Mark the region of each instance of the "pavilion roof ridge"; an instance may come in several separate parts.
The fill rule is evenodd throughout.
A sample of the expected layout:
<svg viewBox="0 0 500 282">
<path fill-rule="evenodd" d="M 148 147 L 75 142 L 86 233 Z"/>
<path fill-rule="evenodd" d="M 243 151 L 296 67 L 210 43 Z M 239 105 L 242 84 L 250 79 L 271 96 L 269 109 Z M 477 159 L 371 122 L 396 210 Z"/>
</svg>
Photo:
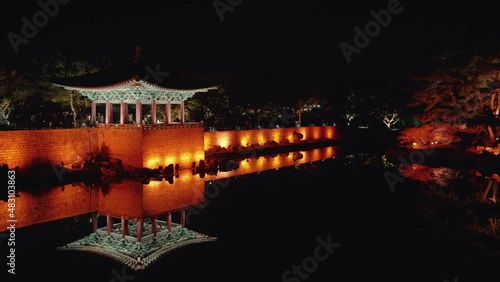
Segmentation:
<svg viewBox="0 0 500 282">
<path fill-rule="evenodd" d="M 151 88 L 167 91 L 184 92 L 194 92 L 192 91 L 199 92 L 205 92 L 211 90 L 217 90 L 218 88 L 218 86 L 205 87 L 201 88 L 195 88 L 187 89 L 175 88 L 165 87 L 155 84 L 152 83 L 145 80 L 140 79 L 138 82 L 143 84 Z"/>
<path fill-rule="evenodd" d="M 79 86 L 77 85 L 73 86 L 65 85 L 57 83 L 53 83 L 53 85 L 57 86 L 62 87 L 68 90 L 101 90 L 113 88 L 117 88 L 117 87 L 125 85 L 131 81 L 136 79 L 132 78 L 130 79 L 129 79 L 118 82 L 112 84 L 96 86 Z"/>
<path fill-rule="evenodd" d="M 99 90 L 107 91 L 126 88 L 129 89 L 135 87 L 142 87 L 157 90 L 155 91 L 178 92 L 206 92 L 210 90 L 216 90 L 219 88 L 216 86 L 197 88 L 188 89 L 172 88 L 164 87 L 147 81 L 142 79 L 137 79 L 137 77 L 133 77 L 116 83 L 106 85 L 94 86 L 73 86 L 65 85 L 57 83 L 53 83 L 53 85 L 58 86 L 64 88 L 68 90 L 101 91 Z"/>
</svg>

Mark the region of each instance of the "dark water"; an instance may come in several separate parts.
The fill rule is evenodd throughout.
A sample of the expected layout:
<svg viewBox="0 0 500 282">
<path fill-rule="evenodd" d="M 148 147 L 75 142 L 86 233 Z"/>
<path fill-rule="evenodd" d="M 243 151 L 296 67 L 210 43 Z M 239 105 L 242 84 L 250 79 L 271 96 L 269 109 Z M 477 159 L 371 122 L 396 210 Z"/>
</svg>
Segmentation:
<svg viewBox="0 0 500 282">
<path fill-rule="evenodd" d="M 441 215 L 423 216 L 425 206 L 437 207 L 440 197 L 427 192 L 427 187 L 409 179 L 399 184 L 393 193 L 383 175 L 387 170 L 376 155 L 373 159 L 363 156 L 338 154 L 337 158 L 273 170 L 231 178 L 227 187 L 206 203 L 200 214 L 191 216 L 187 227 L 196 231 L 218 237 L 218 241 L 185 247 L 170 253 L 142 272 L 135 273 L 110 259 L 92 254 L 54 251 L 55 247 L 74 241 L 89 234 L 92 226 L 85 218 L 72 218 L 16 229 L 16 281 L 27 281 L 28 277 L 54 281 L 288 281 L 455 281 L 500 281 L 500 261 L 491 253 L 480 252 L 476 243 L 450 224 L 445 227 L 427 222 Z M 331 242 L 330 254 L 322 247 L 320 240 Z M 301 267 L 302 274 L 294 272 L 294 265 Z M 314 259 L 315 250 L 319 248 L 320 259 Z M 127 274 L 122 280 L 116 278 L 115 274 Z M 105 225 L 105 218 L 101 217 L 100 227 Z M 15 281 L 11 274 L 6 281 Z M 282 277 L 287 270 L 289 275 Z"/>
</svg>

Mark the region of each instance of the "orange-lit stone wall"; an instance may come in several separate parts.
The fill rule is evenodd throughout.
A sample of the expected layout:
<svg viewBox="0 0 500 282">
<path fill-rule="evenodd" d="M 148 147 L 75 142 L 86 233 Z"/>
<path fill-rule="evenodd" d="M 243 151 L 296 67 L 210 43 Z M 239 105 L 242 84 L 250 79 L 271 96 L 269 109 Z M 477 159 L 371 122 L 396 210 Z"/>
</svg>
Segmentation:
<svg viewBox="0 0 500 282">
<path fill-rule="evenodd" d="M 111 183 L 107 188 L 103 188 L 99 193 L 99 214 L 104 215 L 109 215 L 115 218 L 119 218 L 122 216 L 127 219 L 141 218 L 143 214 L 143 206 L 142 199 L 143 195 L 142 184 L 143 183 L 126 179 L 116 183 Z"/>
<path fill-rule="evenodd" d="M 94 156 L 99 154 L 105 157 L 121 159 L 123 164 L 127 166 L 155 168 L 159 165 L 165 166 L 169 164 L 179 164 L 181 168 L 190 168 L 193 161 L 197 163 L 204 158 L 204 127 L 187 127 L 185 128 L 159 129 L 146 130 L 127 128 L 60 129 L 42 130 L 29 130 L 7 131 L 0 132 L 0 164 L 7 164 L 11 167 L 19 166 L 21 169 L 38 165 L 58 164 L 62 162 L 69 164 L 83 159 L 85 153 L 90 150 Z"/>
<path fill-rule="evenodd" d="M 76 129 L 30 130 L 6 131 L 0 133 L 0 165 L 5 163 L 12 167 L 18 166 L 24 168 L 39 164 L 62 163 L 68 164 L 82 159 L 85 153 L 90 150 L 94 156 L 98 154 L 120 159 L 125 166 L 156 168 L 161 165 L 179 164 L 181 169 L 190 168 L 193 161 L 197 163 L 205 158 L 204 152 L 213 146 L 218 145 L 223 147 L 253 144 L 258 143 L 262 146 L 265 142 L 274 141 L 279 142 L 286 139 L 293 143 L 293 132 L 296 131 L 304 135 L 304 140 L 338 139 L 337 127 L 332 126 L 311 127 L 266 129 L 208 132 L 204 132 L 203 127 L 194 127 L 144 130 L 138 129 L 112 129 L 108 128 Z"/>
<path fill-rule="evenodd" d="M 143 130 L 139 129 L 122 129 L 98 128 L 98 141 L 100 153 L 103 155 L 107 155 L 111 158 L 116 158 L 122 160 L 123 166 L 142 167 L 143 160 L 142 145 L 143 135 L 142 137 Z"/>
<path fill-rule="evenodd" d="M 180 173 L 179 178 L 174 178 L 172 185 L 166 181 L 152 181 L 148 184 L 143 186 L 143 195 L 144 213 L 147 217 L 152 216 L 164 216 L 169 212 L 184 209 L 201 204 L 203 204 L 204 200 L 205 179 L 200 178 L 199 175 L 192 175 L 190 170 L 182 170 Z M 163 217 L 162 220 L 166 219 Z"/>
<path fill-rule="evenodd" d="M 181 169 L 190 168 L 193 161 L 197 163 L 205 158 L 204 153 L 204 127 L 188 127 L 184 128 L 161 129 L 153 130 L 143 130 L 143 140 L 142 144 L 144 160 L 143 161 L 143 167 L 156 168 L 160 165 L 164 167 L 170 164 L 174 165 L 178 163 Z"/>
<path fill-rule="evenodd" d="M 0 132 L 0 164 L 7 164 L 11 167 L 19 166 L 21 169 L 34 166 L 54 163 L 58 164 L 62 162 L 69 164 L 79 160 L 90 149 L 94 153 L 98 152 L 97 135 L 97 129 L 94 128 L 90 129 L 62 129 L 40 130 L 24 130 L 4 131 Z"/>
<path fill-rule="evenodd" d="M 204 190 L 205 180 L 196 175 L 192 175 L 191 170 L 180 170 L 179 177 L 174 178 L 172 185 L 165 180 L 160 181 L 152 180 L 147 184 L 136 181 L 123 179 L 120 182 L 112 183 L 106 188 L 100 189 L 98 200 L 99 214 L 104 215 L 108 215 L 114 218 L 119 218 L 123 216 L 126 219 L 130 219 L 145 218 L 155 216 L 166 216 L 168 213 L 188 208 L 203 203 L 204 199 Z"/>
<path fill-rule="evenodd" d="M 62 191 L 61 187 L 55 187 L 48 190 L 44 190 L 39 193 L 19 192 L 20 196 L 15 198 L 15 212 L 16 228 L 20 228 L 33 225 L 71 217 L 93 212 L 98 211 L 98 197 L 99 189 L 96 187 L 91 188 L 75 183 L 75 186 L 69 185 Z M 0 206 L 4 208 L 5 212 L 0 213 L 0 232 L 7 230 L 8 223 L 7 222 L 9 214 L 7 211 L 7 203 L 1 202 Z"/>
<path fill-rule="evenodd" d="M 261 129 L 245 130 L 227 131 L 205 132 L 204 139 L 204 147 L 205 151 L 214 146 L 218 145 L 227 148 L 230 144 L 232 147 L 239 146 L 247 146 L 247 144 L 253 144 L 258 143 L 262 145 L 266 142 L 274 141 L 279 142 L 287 138 L 291 144 L 293 141 L 293 131 L 303 134 L 303 140 L 339 139 L 339 138 L 336 126 L 315 126 L 313 127 L 285 128 Z"/>
</svg>

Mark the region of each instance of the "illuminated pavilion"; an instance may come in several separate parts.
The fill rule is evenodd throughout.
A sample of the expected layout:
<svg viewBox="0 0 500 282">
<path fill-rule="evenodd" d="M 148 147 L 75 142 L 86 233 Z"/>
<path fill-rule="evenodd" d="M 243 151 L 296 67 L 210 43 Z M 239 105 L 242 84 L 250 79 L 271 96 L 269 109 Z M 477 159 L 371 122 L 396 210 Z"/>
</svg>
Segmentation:
<svg viewBox="0 0 500 282">
<path fill-rule="evenodd" d="M 106 151 L 110 158 L 114 158 L 122 160 L 125 166 L 154 169 L 176 164 L 182 169 L 190 168 L 193 162 L 197 163 L 204 158 L 204 128 L 203 121 L 186 120 L 184 102 L 198 93 L 213 91 L 219 88 L 201 79 L 193 78 L 177 67 L 160 64 L 149 64 L 141 60 L 141 48 L 137 46 L 135 59 L 125 64 L 107 68 L 95 73 L 76 77 L 64 78 L 53 82 L 54 85 L 70 91 L 78 92 L 91 101 L 91 109 L 88 121 L 91 125 L 95 125 L 98 131 L 89 142 L 97 145 L 96 151 Z M 162 110 L 162 120 L 157 120 L 158 109 Z M 172 117 L 174 104 L 179 116 Z"/>
<path fill-rule="evenodd" d="M 53 84 L 67 90 L 79 92 L 92 101 L 91 122 L 96 125 L 97 139 L 91 141 L 98 143 L 99 151 L 108 150 L 111 157 L 123 160 L 124 165 L 139 168 L 155 168 L 175 164 L 187 169 L 192 163 L 204 159 L 204 132 L 202 122 L 185 122 L 184 102 L 198 93 L 218 89 L 214 86 L 197 85 L 195 81 L 187 81 L 182 77 L 158 70 L 161 66 L 151 66 L 140 62 L 140 48 L 137 48 L 135 58 L 132 64 L 81 77 L 69 78 Z M 61 247 L 57 250 L 89 252 L 109 257 L 135 270 L 142 270 L 167 253 L 175 249 L 192 244 L 214 241 L 216 238 L 186 228 L 186 209 L 203 204 L 204 182 L 202 178 L 182 184 L 182 176 L 175 185 L 177 189 L 167 189 L 165 181 L 155 181 L 151 186 L 135 181 L 125 183 L 114 193 L 109 192 L 99 198 L 99 206 L 92 215 L 93 231 L 90 235 Z M 165 120 L 162 125 L 156 119 L 157 105 L 165 105 Z M 151 124 L 145 124 L 143 117 L 143 104 L 151 109 Z M 100 103 L 105 105 L 104 123 L 98 122 L 97 107 Z M 179 105 L 179 122 L 172 122 L 171 105 Z M 119 123 L 113 120 L 113 105 L 119 105 Z M 99 227 L 97 217 L 106 215 L 106 227 Z M 135 109 L 135 118 L 129 122 L 129 106 Z M 172 222 L 172 213 L 179 213 L 179 223 Z M 190 170 L 182 169 L 176 173 L 192 176 Z"/>
<path fill-rule="evenodd" d="M 127 65 L 83 77 L 71 78 L 53 84 L 67 90 L 80 92 L 85 97 L 91 100 L 91 122 L 95 125 L 97 118 L 97 104 L 105 104 L 104 124 L 118 124 L 118 122 L 113 120 L 113 105 L 119 105 L 119 124 L 128 124 L 129 110 L 129 105 L 133 105 L 135 109 L 135 115 L 134 124 L 139 125 L 143 124 L 143 104 L 151 108 L 151 122 L 154 126 L 157 122 L 157 105 L 165 105 L 165 124 L 172 124 L 171 105 L 180 105 L 179 123 L 185 123 L 185 117 L 184 102 L 198 93 L 216 90 L 217 86 L 200 85 L 197 81 L 184 82 L 183 88 L 181 82 L 178 87 L 169 87 L 165 85 L 168 78 L 175 75 L 168 72 L 162 72 L 160 63 L 153 67 L 140 61 L 141 47 L 136 47 L 136 56 L 132 65 Z M 182 79 L 173 78 L 168 82 L 178 82 Z"/>
<path fill-rule="evenodd" d="M 142 124 L 143 118 L 142 105 L 147 105 L 151 107 L 151 119 L 152 124 L 156 124 L 157 105 L 164 104 L 166 108 L 166 124 L 172 124 L 171 111 L 171 104 L 180 104 L 180 123 L 185 123 L 185 118 L 184 101 L 192 97 L 198 92 L 204 92 L 217 89 L 216 87 L 212 87 L 196 89 L 179 89 L 167 88 L 156 85 L 136 76 L 115 84 L 94 87 L 57 85 L 69 90 L 74 90 L 78 91 L 84 96 L 88 98 L 92 101 L 91 119 L 92 123 L 96 123 L 97 113 L 97 103 L 105 104 L 105 124 L 113 124 L 113 104 L 120 104 L 120 117 L 119 124 L 126 124 L 128 120 L 128 105 L 131 104 L 135 105 L 135 124 Z"/>
</svg>

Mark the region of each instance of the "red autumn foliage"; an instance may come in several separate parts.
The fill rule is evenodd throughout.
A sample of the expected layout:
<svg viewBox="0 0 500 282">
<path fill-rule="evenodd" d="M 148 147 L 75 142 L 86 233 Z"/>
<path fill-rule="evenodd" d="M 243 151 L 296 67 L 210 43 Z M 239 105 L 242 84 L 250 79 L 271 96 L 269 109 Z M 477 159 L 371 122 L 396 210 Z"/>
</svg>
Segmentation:
<svg viewBox="0 0 500 282">
<path fill-rule="evenodd" d="M 414 148 L 417 147 L 424 147 L 441 146 L 461 141 L 462 139 L 458 133 L 463 133 L 477 135 L 483 130 L 479 128 L 468 128 L 464 125 L 437 124 L 437 125 L 426 124 L 420 127 L 408 128 L 400 132 L 398 139 L 401 146 Z"/>
</svg>

